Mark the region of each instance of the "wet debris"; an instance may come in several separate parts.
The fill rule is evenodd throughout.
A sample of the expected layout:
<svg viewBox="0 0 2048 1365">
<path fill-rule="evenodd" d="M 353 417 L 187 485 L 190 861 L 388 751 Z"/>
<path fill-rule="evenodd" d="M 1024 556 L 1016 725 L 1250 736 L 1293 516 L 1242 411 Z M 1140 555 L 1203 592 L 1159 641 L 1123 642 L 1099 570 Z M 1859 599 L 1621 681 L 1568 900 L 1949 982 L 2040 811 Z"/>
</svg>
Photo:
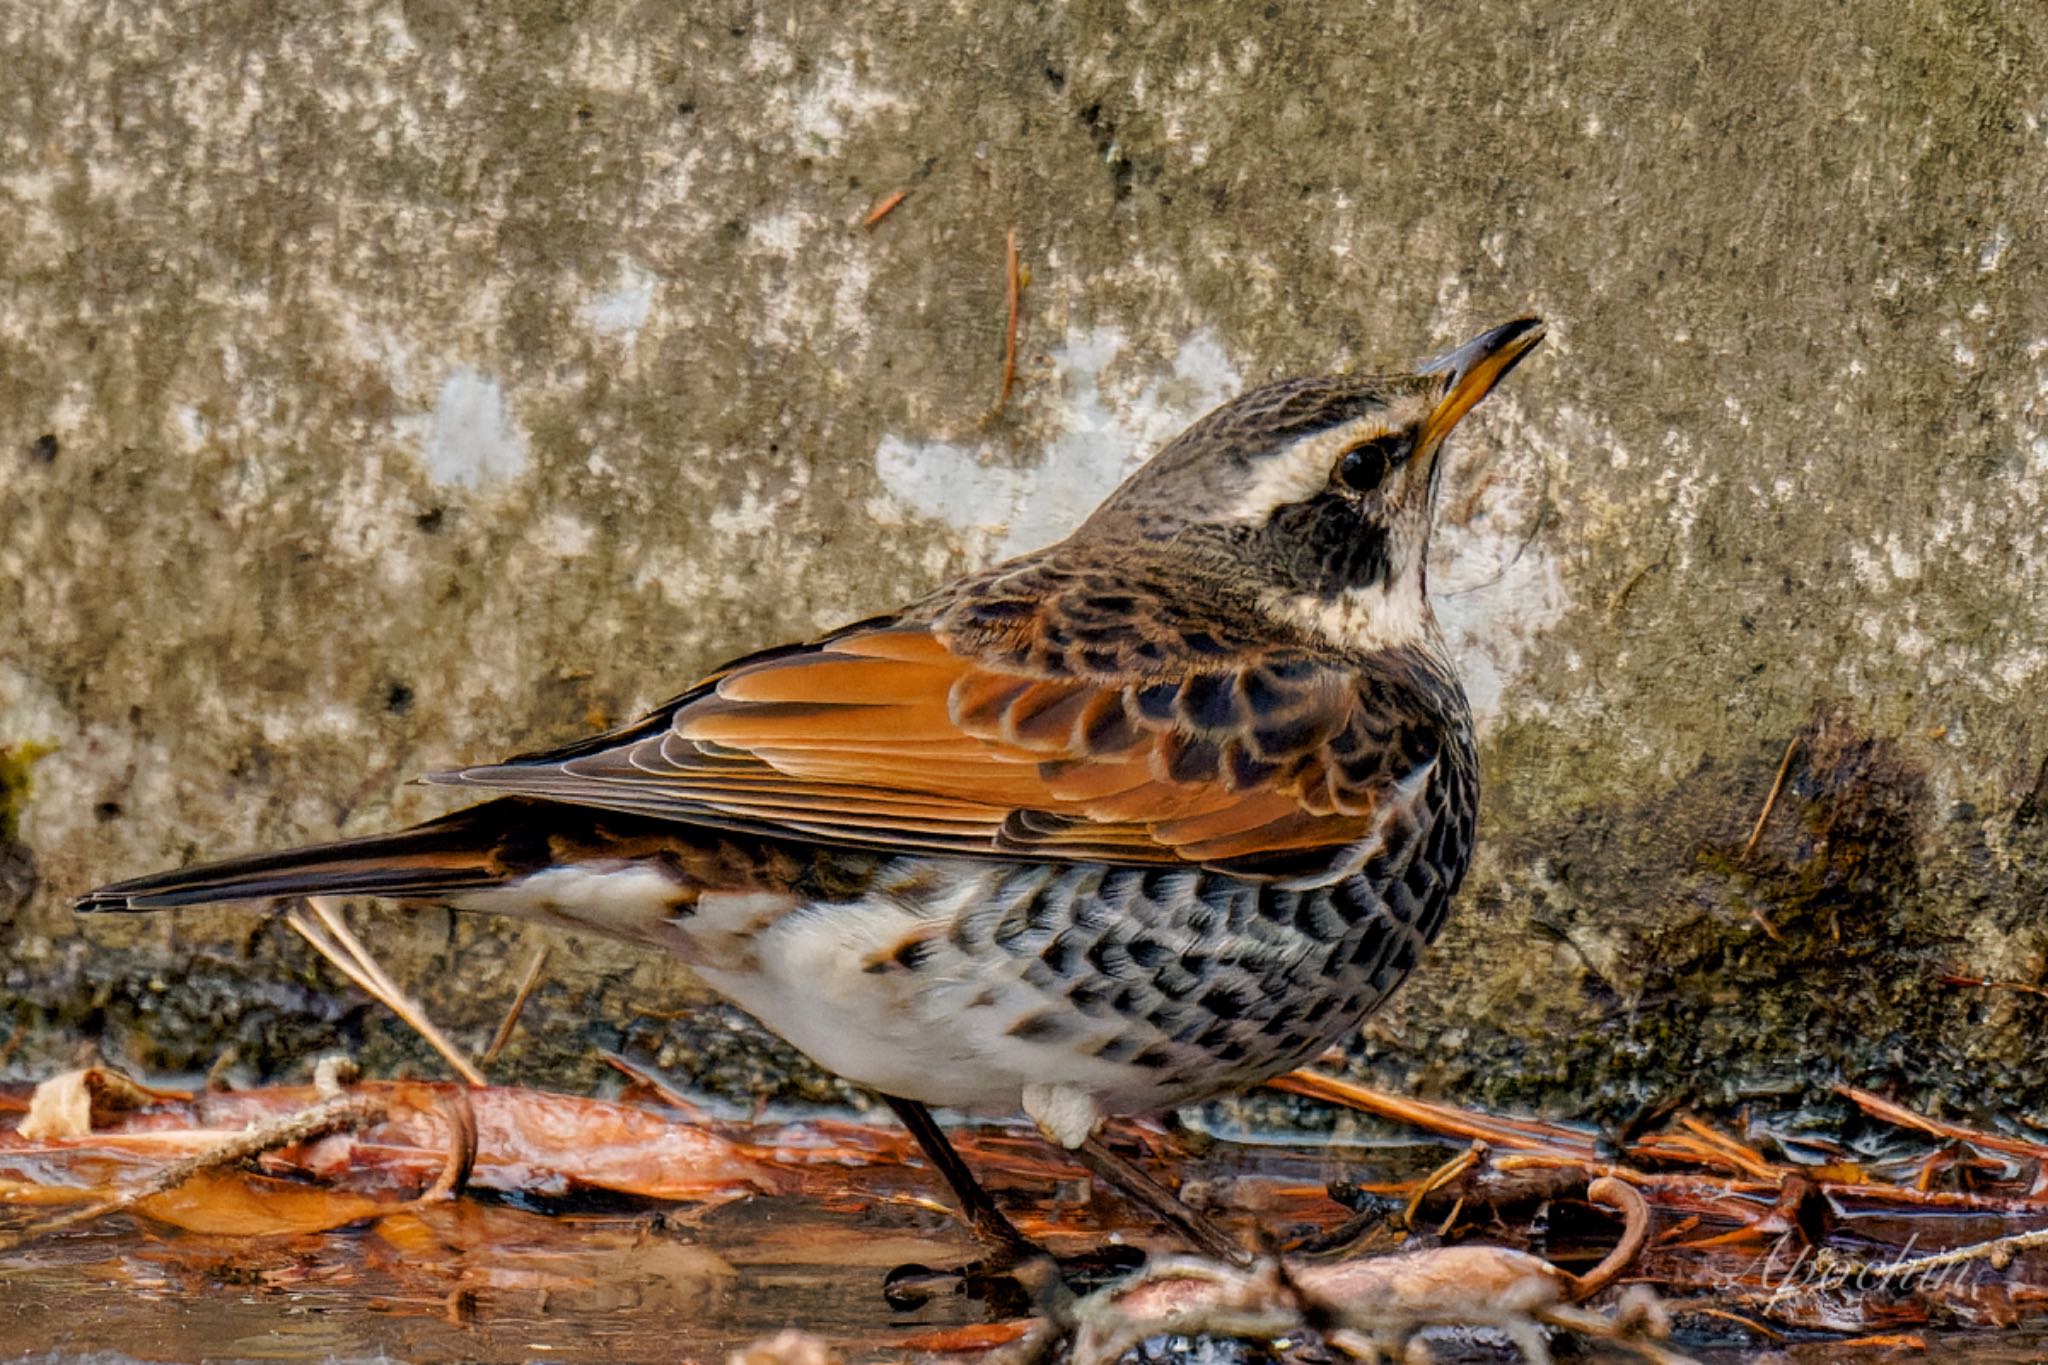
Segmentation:
<svg viewBox="0 0 2048 1365">
<path fill-rule="evenodd" d="M 1548 1365 L 1550 1332 L 1561 1330 L 1612 1343 L 1651 1361 L 1674 1363 L 1689 1359 L 1662 1344 L 1670 1325 L 1652 1292 L 1636 1286 L 1607 1314 L 1574 1307 L 1571 1277 L 1537 1257 L 1493 1247 L 1457 1247 L 1321 1266 L 1299 1266 L 1269 1258 L 1246 1270 L 1175 1257 L 1150 1265 L 1132 1281 L 1100 1292 L 1076 1306 L 1069 1365 L 1111 1365 L 1150 1340 L 1163 1336 L 1217 1337 L 1262 1343 L 1281 1358 L 1328 1356 L 1367 1361 L 1428 1360 L 1427 1334 L 1435 1329 L 1496 1338 L 1512 1345 L 1531 1365 Z M 1020 1365 L 1033 1358 L 1028 1346 L 1004 1358 Z"/>
<path fill-rule="evenodd" d="M 897 208 L 905 201 L 909 193 L 908 189 L 897 189 L 886 196 L 874 205 L 860 220 L 860 227 L 865 230 L 872 231 Z"/>
<path fill-rule="evenodd" d="M 1574 1190 L 1602 1179 L 1619 1179 L 1647 1205 L 1655 1228 L 1629 1278 L 1658 1288 L 1678 1322 L 1721 1333 L 1735 1325 L 1756 1341 L 1778 1340 L 1788 1332 L 1888 1336 L 1919 1328 L 2012 1326 L 2048 1310 L 2048 1261 L 2038 1254 L 2048 1239 L 2048 1144 L 1924 1116 L 1874 1093 L 1841 1085 L 1855 1137 L 1831 1136 L 1771 1118 L 1749 1120 L 1741 1137 L 1680 1111 L 1664 1127 L 1617 1144 L 1597 1132 L 1534 1120 L 1490 1116 L 1399 1096 L 1305 1070 L 1274 1082 L 1275 1086 L 1472 1143 L 1466 1154 L 1422 1181 L 1356 1188 L 1350 1198 L 1410 1232 L 1440 1218 L 1435 1235 L 1451 1234 L 1461 1218 L 1493 1239 L 1532 1244 L 1553 1235 Z M 1862 1132 L 1864 1118 L 1887 1127 Z"/>
<path fill-rule="evenodd" d="M 435 1049 L 464 1080 L 475 1087 L 486 1083 L 484 1074 L 461 1053 L 404 989 L 395 981 L 349 927 L 344 909 L 331 898 L 310 895 L 285 910 L 283 920 L 338 971 L 393 1012 Z M 532 988 L 529 984 L 515 1001 L 515 1012 L 502 1029 L 508 1039 L 518 1008 Z"/>
<path fill-rule="evenodd" d="M 788 1328 L 774 1335 L 758 1340 L 727 1355 L 727 1365 L 842 1365 L 842 1357 L 822 1338 L 795 1328 Z"/>
<path fill-rule="evenodd" d="M 0 1263 L 18 1267 L 80 1235 L 118 1236 L 127 1216 L 159 1262 L 202 1257 L 208 1282 L 338 1287 L 375 1272 L 404 1286 L 377 1299 L 382 1311 L 424 1313 L 468 1331 L 508 1297 L 530 1306 L 610 1302 L 616 1280 L 649 1283 L 711 1325 L 724 1321 L 712 1299 L 749 1265 L 846 1267 L 875 1297 L 844 1305 L 853 1336 L 774 1336 L 775 1323 L 735 1317 L 719 1350 L 749 1361 L 932 1357 L 993 1362 L 1414 1360 L 1472 1346 L 1544 1361 L 1568 1338 L 1652 1360 L 1675 1360 L 1687 1340 L 1790 1342 L 1817 1337 L 1901 1347 L 1952 1329 L 2024 1324 L 2048 1306 L 2048 1143 L 1920 1115 L 1878 1094 L 1843 1087 L 1840 1132 L 1766 1117 L 1726 1124 L 1681 1109 L 1619 1134 L 1397 1097 L 1311 1070 L 1282 1079 L 1279 1087 L 1414 1128 L 1452 1149 L 1401 1170 L 1338 1167 L 1327 1149 L 1211 1142 L 1193 1151 L 1159 1128 L 1120 1127 L 1114 1139 L 1132 1160 L 1178 1181 L 1258 1254 L 1243 1265 L 1172 1254 L 1171 1237 L 1028 1131 L 966 1130 L 959 1139 L 994 1174 L 1027 1232 L 1067 1255 L 1121 1236 L 1153 1253 L 1142 1274 L 1085 1297 L 1049 1292 L 1023 1317 L 944 1322 L 980 1311 L 963 1299 L 912 1321 L 891 1316 L 879 1297 L 882 1269 L 915 1253 L 905 1239 L 960 1236 L 903 1134 L 893 1126 L 837 1118 L 711 1119 L 654 1072 L 620 1059 L 630 1085 L 618 1101 L 447 1082 L 357 1081 L 346 1058 L 328 1058 L 311 1085 L 226 1093 L 149 1087 L 102 1065 L 0 1095 Z M 739 1242 L 710 1240 L 714 1210 L 752 1208 Z"/>
</svg>

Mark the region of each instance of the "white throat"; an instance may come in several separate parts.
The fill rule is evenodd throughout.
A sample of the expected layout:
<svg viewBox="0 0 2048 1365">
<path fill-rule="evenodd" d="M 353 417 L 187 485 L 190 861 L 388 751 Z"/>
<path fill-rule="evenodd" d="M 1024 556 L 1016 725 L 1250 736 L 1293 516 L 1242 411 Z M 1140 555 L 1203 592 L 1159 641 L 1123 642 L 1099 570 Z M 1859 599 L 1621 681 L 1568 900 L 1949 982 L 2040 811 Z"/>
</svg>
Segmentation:
<svg viewBox="0 0 2048 1365">
<path fill-rule="evenodd" d="M 1348 588 L 1333 598 L 1312 594 L 1277 594 L 1268 600 L 1268 609 L 1278 618 L 1290 622 L 1334 646 L 1350 650 L 1371 651 L 1407 647 L 1434 649 L 1440 637 L 1435 618 L 1417 571 L 1385 587 Z"/>
</svg>

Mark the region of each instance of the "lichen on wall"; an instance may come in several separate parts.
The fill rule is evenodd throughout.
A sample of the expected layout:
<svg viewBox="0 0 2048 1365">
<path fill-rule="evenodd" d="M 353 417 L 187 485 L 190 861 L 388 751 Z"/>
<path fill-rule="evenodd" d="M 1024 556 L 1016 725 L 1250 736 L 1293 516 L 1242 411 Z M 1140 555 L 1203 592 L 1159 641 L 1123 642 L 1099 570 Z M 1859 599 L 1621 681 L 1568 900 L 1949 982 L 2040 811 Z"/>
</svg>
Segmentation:
<svg viewBox="0 0 2048 1365">
<path fill-rule="evenodd" d="M 727 656 L 889 607 L 970 566 L 1059 534 L 1178 425 L 1237 388 L 1289 374 L 1407 364 L 1523 309 L 1550 320 L 1550 341 L 1456 437 L 1431 579 L 1481 717 L 1487 787 L 1479 865 L 1424 980 L 1369 1026 L 1358 1059 L 1388 1080 L 1471 1099 L 1608 1113 L 1646 1094 L 1817 1099 L 1840 1077 L 1962 1107 L 2048 1102 L 2028 1055 L 2039 997 L 1949 979 L 2041 980 L 2048 658 L 2048 261 L 2035 225 L 2048 209 L 2048 17 L 1982 2 L 1767 7 L 1752 23 L 1625 0 L 1589 3 L 866 10 L 775 1 L 669 10 L 395 1 L 319 12 L 233 4 L 162 16 L 61 0 L 0 14 L 0 748 L 40 746 L 0 904 L 0 1048 L 31 1070 L 87 1041 L 145 1065 L 204 1068 L 230 1045 L 252 1076 L 344 1044 L 378 1067 L 433 1063 L 273 922 L 230 910 L 79 926 L 66 899 L 96 881 L 194 857 L 380 829 L 447 808 L 411 774 L 569 738 L 663 698 Z M 507 1067 L 522 1078 L 592 1084 L 598 1046 L 635 1048 L 728 1091 L 832 1089 L 669 965 L 608 945 L 563 943 Z M 490 923 L 361 909 L 377 949 L 460 1037 L 488 1034 L 529 942 Z M 1017 391 L 996 416 L 1010 230 L 1029 264 Z M 1785 789 L 1746 847 L 1789 743 Z"/>
</svg>

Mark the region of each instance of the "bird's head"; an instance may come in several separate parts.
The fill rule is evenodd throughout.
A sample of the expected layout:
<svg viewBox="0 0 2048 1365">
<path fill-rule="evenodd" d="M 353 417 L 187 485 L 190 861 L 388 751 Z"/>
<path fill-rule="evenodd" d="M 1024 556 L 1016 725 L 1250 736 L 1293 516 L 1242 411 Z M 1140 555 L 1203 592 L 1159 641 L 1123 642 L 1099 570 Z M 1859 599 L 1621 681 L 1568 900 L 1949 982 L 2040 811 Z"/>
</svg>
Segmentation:
<svg viewBox="0 0 2048 1365">
<path fill-rule="evenodd" d="M 1272 613 L 1344 647 L 1371 649 L 1421 643 L 1430 632 L 1424 566 L 1439 479 L 1441 445 L 1450 431 L 1545 334 L 1540 320 L 1526 316 L 1496 327 L 1405 374 L 1294 379 L 1250 391 L 1200 419 L 1130 478 L 1095 514 L 1090 527 L 1156 542 L 1176 542 L 1208 557 L 1224 556 L 1243 582 Z"/>
</svg>

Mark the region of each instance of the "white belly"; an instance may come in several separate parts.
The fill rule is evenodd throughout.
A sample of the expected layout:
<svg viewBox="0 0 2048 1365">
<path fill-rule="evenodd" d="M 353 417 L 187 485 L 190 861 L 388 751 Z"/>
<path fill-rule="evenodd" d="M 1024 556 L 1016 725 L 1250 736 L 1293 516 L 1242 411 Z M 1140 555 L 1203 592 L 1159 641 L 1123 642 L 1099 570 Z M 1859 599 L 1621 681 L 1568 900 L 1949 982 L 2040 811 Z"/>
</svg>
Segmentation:
<svg viewBox="0 0 2048 1365">
<path fill-rule="evenodd" d="M 1010 1030 L 1054 1003 L 1022 978 L 1024 960 L 959 950 L 949 934 L 955 916 L 975 910 L 986 892 L 982 877 L 962 880 L 942 901 L 909 908 L 885 894 L 793 911 L 777 920 L 753 942 L 753 960 L 740 970 L 698 966 L 703 980 L 830 1071 L 880 1092 L 950 1108 L 1012 1113 L 1022 1108 L 1025 1087 L 1051 1085 L 1093 1093 L 1129 1084 L 1128 1069 L 1092 1058 L 1092 1044 L 1109 1041 L 1113 1026 L 1074 1019 L 1083 1032 L 1052 1044 L 1016 1036 Z M 924 943 L 915 969 L 894 962 L 895 949 L 913 937 Z"/>
<path fill-rule="evenodd" d="M 991 950 L 963 951 L 950 935 L 956 918 L 984 907 L 997 874 L 989 865 L 963 861 L 903 882 L 904 894 L 891 891 L 887 875 L 859 899 L 811 905 L 775 893 L 703 893 L 687 909 L 677 906 L 677 884 L 656 868 L 628 863 L 552 869 L 504 887 L 462 897 L 457 908 L 503 914 L 661 948 L 683 961 L 707 984 L 825 1068 L 868 1089 L 950 1108 L 1002 1113 L 1063 1107 L 1070 1115 L 1053 1126 L 1073 1131 L 1083 1110 L 1117 1112 L 1150 1107 L 1154 1100 L 1132 1087 L 1131 1069 L 1090 1055 L 1117 1032 L 1117 1022 L 1092 1020 L 1061 1010 L 1066 1030 L 1056 1042 L 1014 1034 L 1018 1024 L 1062 1004 L 1022 978 L 1028 960 Z M 897 960 L 896 951 L 911 938 L 922 942 L 914 968 Z"/>
</svg>

